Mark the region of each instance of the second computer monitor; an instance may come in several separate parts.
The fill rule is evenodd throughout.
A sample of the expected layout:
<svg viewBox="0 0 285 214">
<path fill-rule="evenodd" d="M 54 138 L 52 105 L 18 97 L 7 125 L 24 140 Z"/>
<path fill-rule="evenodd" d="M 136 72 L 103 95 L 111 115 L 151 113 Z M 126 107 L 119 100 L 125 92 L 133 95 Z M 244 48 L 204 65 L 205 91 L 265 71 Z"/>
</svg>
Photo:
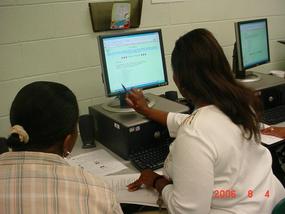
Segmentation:
<svg viewBox="0 0 285 214">
<path fill-rule="evenodd" d="M 250 81 L 250 77 L 255 78 L 249 75 L 246 70 L 269 62 L 270 60 L 268 34 L 267 19 L 259 19 L 255 20 L 243 21 L 235 23 L 236 47 L 234 55 L 235 56 L 234 61 L 234 68 L 236 75 L 237 79 L 242 79 Z"/>
<path fill-rule="evenodd" d="M 155 29 L 153 30 L 137 31 L 118 34 L 119 33 L 99 36 L 99 45 L 100 49 L 104 83 L 106 95 L 109 96 L 115 96 L 125 92 L 124 86 L 128 90 L 132 88 L 139 88 L 144 89 L 167 85 L 168 83 L 167 73 L 165 63 L 165 59 L 161 31 L 160 29 Z"/>
</svg>

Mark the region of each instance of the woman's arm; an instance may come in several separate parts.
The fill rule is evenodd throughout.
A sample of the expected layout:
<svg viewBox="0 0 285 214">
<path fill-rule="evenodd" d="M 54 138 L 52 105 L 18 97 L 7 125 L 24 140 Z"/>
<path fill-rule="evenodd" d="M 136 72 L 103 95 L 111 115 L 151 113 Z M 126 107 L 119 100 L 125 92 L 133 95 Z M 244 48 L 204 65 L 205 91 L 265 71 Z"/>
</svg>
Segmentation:
<svg viewBox="0 0 285 214">
<path fill-rule="evenodd" d="M 138 89 L 133 89 L 127 94 L 126 99 L 126 100 L 130 107 L 134 108 L 136 111 L 137 112 L 145 116 L 150 119 L 159 123 L 165 126 L 166 126 L 168 112 L 166 112 L 152 108 L 149 108 L 146 100 L 142 92 L 142 90 Z"/>
<path fill-rule="evenodd" d="M 163 188 L 162 193 L 163 199 L 171 213 L 189 213 L 193 214 L 204 213 L 209 213 L 212 199 L 212 194 L 214 183 L 214 162 L 215 152 L 207 142 L 196 136 L 186 132 L 183 130 L 177 137 L 172 148 L 172 175 L 173 185 L 168 185 Z"/>
<path fill-rule="evenodd" d="M 261 133 L 266 135 L 270 135 L 282 138 L 285 138 L 285 127 L 268 127 L 268 128 L 261 130 Z"/>
</svg>

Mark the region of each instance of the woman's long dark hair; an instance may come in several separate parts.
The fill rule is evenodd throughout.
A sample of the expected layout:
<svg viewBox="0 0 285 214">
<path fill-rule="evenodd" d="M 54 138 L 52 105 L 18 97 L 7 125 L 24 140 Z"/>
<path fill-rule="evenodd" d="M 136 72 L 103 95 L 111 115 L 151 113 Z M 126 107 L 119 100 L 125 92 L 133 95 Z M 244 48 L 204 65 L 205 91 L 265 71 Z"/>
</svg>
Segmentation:
<svg viewBox="0 0 285 214">
<path fill-rule="evenodd" d="M 29 135 L 29 141 L 27 144 L 20 142 L 18 134 L 11 134 L 7 140 L 7 145 L 15 151 L 43 151 L 58 143 L 62 143 L 67 135 L 73 133 L 77 127 L 79 112 L 77 101 L 75 96 L 71 90 L 65 86 L 59 83 L 43 81 L 34 82 L 25 86 L 19 91 L 11 105 L 10 114 L 10 118 L 11 126 L 18 125 L 22 126 Z"/>
<path fill-rule="evenodd" d="M 258 143 L 260 138 L 259 129 L 259 113 L 261 109 L 259 98 L 255 96 L 253 91 L 240 84 L 234 79 L 232 71 L 221 46 L 219 44 L 211 32 L 205 29 L 196 29 L 181 37 L 177 40 L 173 51 L 171 60 L 173 71 L 179 83 L 180 88 L 185 90 L 193 97 L 198 100 L 206 103 L 215 105 L 230 118 L 232 122 L 242 127 L 245 139 L 251 139 L 253 136 Z"/>
</svg>

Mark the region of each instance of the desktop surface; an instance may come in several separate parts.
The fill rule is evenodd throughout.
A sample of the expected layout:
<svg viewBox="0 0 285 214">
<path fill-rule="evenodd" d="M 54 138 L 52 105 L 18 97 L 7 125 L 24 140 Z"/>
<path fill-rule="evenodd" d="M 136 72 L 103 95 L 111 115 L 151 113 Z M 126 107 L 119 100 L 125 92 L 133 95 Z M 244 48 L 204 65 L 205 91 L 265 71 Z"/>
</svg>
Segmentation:
<svg viewBox="0 0 285 214">
<path fill-rule="evenodd" d="M 150 120 L 144 116 L 136 112 L 112 112 L 105 109 L 104 109 L 102 104 L 97 105 L 89 107 L 89 111 L 91 111 L 95 109 L 103 115 L 106 116 L 115 122 L 121 124 L 126 127 L 131 127 L 135 126 L 139 124 L 143 124 L 149 122 Z M 153 94 L 148 93 L 144 95 L 151 100 L 154 100 L 154 103 L 153 108 L 162 110 L 168 112 L 185 112 L 189 111 L 189 110 L 188 106 L 183 105 L 173 101 L 171 101 L 167 99 Z"/>
<path fill-rule="evenodd" d="M 138 171 L 129 160 L 125 160 L 115 153 L 100 143 L 101 142 L 96 141 L 96 147 L 90 148 L 82 148 L 82 141 L 80 137 L 81 136 L 79 136 L 70 155 L 70 157 L 75 157 L 75 156 L 83 154 L 97 150 L 102 149 L 106 151 L 113 157 L 128 167 L 116 173 L 114 173 L 119 175 L 122 174 L 127 174 L 138 173 Z"/>
<path fill-rule="evenodd" d="M 114 158 L 124 164 L 127 168 L 124 169 L 119 171 L 109 175 L 112 176 L 124 176 L 133 175 L 139 173 L 139 172 L 133 165 L 131 162 L 123 159 L 119 156 L 100 143 L 96 141 L 96 147 L 92 148 L 87 148 L 89 149 L 82 148 L 82 142 L 80 136 L 79 136 L 77 140 L 71 153 L 70 158 L 96 150 L 98 150 L 102 149 L 106 151 Z M 142 213 L 146 214 L 144 211 L 148 211 L 147 214 L 155 214 L 168 213 L 164 208 L 162 211 L 160 209 L 159 212 L 157 207 L 153 207 L 137 204 L 121 203 L 121 206 L 124 213 L 135 213 L 139 214 Z M 156 171 L 157 173 L 161 173 L 161 171 Z M 119 196 L 117 195 L 117 201 Z M 114 190 L 115 194 L 117 194 L 116 192 L 115 192 Z"/>
<path fill-rule="evenodd" d="M 285 79 L 280 78 L 275 76 L 261 73 L 257 72 L 253 72 L 256 74 L 260 76 L 262 78 L 258 81 L 252 82 L 245 82 L 241 83 L 248 87 L 253 89 L 254 90 L 259 91 L 257 90 L 262 90 L 273 87 L 280 85 L 281 85 L 285 84 Z"/>
</svg>

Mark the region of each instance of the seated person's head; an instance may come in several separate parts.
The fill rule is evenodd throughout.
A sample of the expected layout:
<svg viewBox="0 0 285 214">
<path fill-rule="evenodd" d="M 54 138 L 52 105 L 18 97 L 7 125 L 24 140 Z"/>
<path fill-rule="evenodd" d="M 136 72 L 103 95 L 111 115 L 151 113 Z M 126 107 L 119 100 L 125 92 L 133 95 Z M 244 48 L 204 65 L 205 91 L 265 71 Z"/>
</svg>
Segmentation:
<svg viewBox="0 0 285 214">
<path fill-rule="evenodd" d="M 65 86 L 59 83 L 42 81 L 29 84 L 22 88 L 15 97 L 10 110 L 10 120 L 12 129 L 12 133 L 7 140 L 7 144 L 14 151 L 34 151 L 49 152 L 58 154 L 61 156 L 66 156 L 72 149 L 77 137 L 77 125 L 79 114 L 78 106 L 76 98 L 72 91 Z"/>
</svg>

